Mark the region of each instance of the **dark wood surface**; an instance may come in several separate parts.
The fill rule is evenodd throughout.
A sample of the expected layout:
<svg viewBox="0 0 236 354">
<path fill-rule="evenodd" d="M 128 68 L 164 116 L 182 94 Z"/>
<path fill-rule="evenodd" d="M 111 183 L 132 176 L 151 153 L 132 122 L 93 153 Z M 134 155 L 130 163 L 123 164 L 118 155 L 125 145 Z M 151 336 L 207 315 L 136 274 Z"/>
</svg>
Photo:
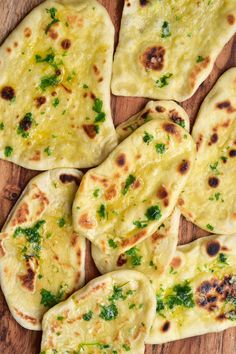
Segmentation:
<svg viewBox="0 0 236 354">
<path fill-rule="evenodd" d="M 236 327 L 217 334 L 210 334 L 170 343 L 163 345 L 147 346 L 145 354 L 236 354 Z M 39 353 L 41 333 L 25 330 L 13 319 L 8 309 L 2 293 L 0 291 L 0 354 L 35 354 Z M 6 219 L 6 218 L 21 192 L 27 183 L 37 172 L 24 169 L 13 164 L 6 162 L 0 160 L 0 228 Z M 191 124 L 193 124 L 200 105 L 202 101 L 220 75 L 229 68 L 236 65 L 236 37 L 227 44 L 218 58 L 211 74 L 192 98 L 182 103 L 191 118 Z M 5 39 L 10 32 L 30 10 L 43 0 L 0 0 L 0 43 Z M 132 98 L 112 97 L 112 107 L 113 117 L 116 124 L 124 120 L 141 109 L 147 101 L 146 99 Z M 181 244 L 206 235 L 208 234 L 182 218 L 180 228 L 179 241 Z M 109 12 L 116 29 L 116 43 L 117 43 L 123 4 L 123 0 L 98 0 L 106 7 Z M 90 257 L 90 248 L 88 243 L 88 249 L 86 263 L 86 282 L 98 275 L 98 273 Z"/>
</svg>

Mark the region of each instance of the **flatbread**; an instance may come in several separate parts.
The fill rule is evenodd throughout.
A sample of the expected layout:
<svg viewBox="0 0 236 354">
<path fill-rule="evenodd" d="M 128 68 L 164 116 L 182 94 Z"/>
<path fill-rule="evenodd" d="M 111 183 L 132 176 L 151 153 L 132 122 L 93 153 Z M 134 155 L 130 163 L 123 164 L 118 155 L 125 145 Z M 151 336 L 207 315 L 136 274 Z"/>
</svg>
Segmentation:
<svg viewBox="0 0 236 354">
<path fill-rule="evenodd" d="M 108 256 L 103 253 L 96 247 L 92 244 L 92 256 L 100 273 L 104 274 L 114 270 L 127 269 L 134 269 L 141 272 L 147 276 L 148 276 L 151 281 L 164 272 L 169 265 L 174 255 L 178 241 L 178 237 L 180 217 L 180 211 L 176 208 L 173 212 L 159 227 L 155 233 L 144 241 L 117 257 Z"/>
<path fill-rule="evenodd" d="M 123 141 L 127 137 L 134 131 L 139 127 L 148 121 L 155 119 L 169 119 L 189 131 L 190 127 L 190 123 L 188 115 L 182 107 L 173 101 L 166 101 L 149 101 L 141 112 L 139 112 L 127 120 L 117 126 L 116 130 L 118 137 L 119 142 Z"/>
<path fill-rule="evenodd" d="M 196 162 L 192 170 L 191 175 L 178 202 L 180 208 L 182 213 L 186 218 L 200 227 L 213 233 L 222 234 L 231 234 L 236 233 L 236 189 L 234 188 L 236 180 L 236 88 L 235 84 L 236 80 L 236 70 L 234 67 L 222 75 L 204 101 L 199 112 L 192 134 L 198 149 Z"/>
<path fill-rule="evenodd" d="M 159 99 L 171 99 L 182 101 L 192 96 L 199 86 L 206 78 L 211 71 L 216 58 L 225 44 L 229 40 L 236 30 L 236 12 L 235 1 L 228 0 L 200 1 L 181 0 L 177 1 L 167 0 L 163 1 L 151 0 L 126 0 L 124 4 L 119 43 L 115 56 L 113 69 L 112 90 L 113 94 L 123 96 L 138 96 Z"/>
<path fill-rule="evenodd" d="M 157 277 L 154 285 L 157 297 L 156 318 L 152 327 L 150 335 L 146 342 L 150 344 L 157 344 L 212 332 L 217 332 L 236 325 L 236 257 L 235 238 L 231 236 L 215 236 L 205 237 L 183 246 L 179 246 L 171 263 L 169 270 L 160 277 Z"/>
<path fill-rule="evenodd" d="M 184 186 L 195 157 L 195 146 L 190 135 L 180 126 L 169 120 L 161 120 L 155 119 L 144 124 L 122 142 L 100 166 L 87 172 L 84 177 L 76 196 L 73 208 L 73 217 L 75 230 L 87 238 L 104 253 L 109 254 L 119 255 L 153 234 L 162 223 L 172 212 L 179 194 Z"/>
<path fill-rule="evenodd" d="M 144 342 L 150 330 L 155 314 L 155 295 L 152 287 L 149 281 L 145 276 L 138 272 L 132 271 L 120 271 L 111 273 L 93 280 L 82 289 L 74 294 L 66 301 L 56 306 L 46 313 L 43 320 L 43 334 L 41 348 L 41 353 L 49 354 L 56 353 L 60 354 L 65 353 L 71 354 L 83 352 L 88 354 L 117 353 L 144 354 Z"/>
<path fill-rule="evenodd" d="M 117 144 L 117 140 L 112 120 L 110 108 L 110 83 L 113 51 L 114 29 L 111 21 L 104 7 L 94 0 L 59 0 L 55 1 L 46 1 L 34 9 L 10 35 L 0 49 L 0 158 L 8 160 L 27 168 L 39 170 L 46 170 L 58 167 L 68 167 L 87 168 L 99 164 Z"/>
<path fill-rule="evenodd" d="M 42 317 L 47 310 L 58 302 L 63 300 L 84 284 L 85 272 L 84 268 L 85 258 L 85 240 L 73 231 L 71 209 L 73 200 L 82 176 L 82 172 L 72 169 L 57 169 L 52 171 L 43 173 L 32 179 L 23 193 L 10 215 L 0 235 L 0 271 L 1 287 L 11 312 L 16 321 L 25 328 L 33 330 L 40 330 Z"/>
</svg>

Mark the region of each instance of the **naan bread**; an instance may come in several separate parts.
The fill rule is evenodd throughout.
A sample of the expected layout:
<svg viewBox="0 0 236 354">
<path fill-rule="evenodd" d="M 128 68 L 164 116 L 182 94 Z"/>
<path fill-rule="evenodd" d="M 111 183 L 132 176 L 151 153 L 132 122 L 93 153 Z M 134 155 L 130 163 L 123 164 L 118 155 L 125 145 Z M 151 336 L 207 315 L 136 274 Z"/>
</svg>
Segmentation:
<svg viewBox="0 0 236 354">
<path fill-rule="evenodd" d="M 178 241 L 180 214 L 179 210 L 176 208 L 172 214 L 161 224 L 155 233 L 144 241 L 117 257 L 106 255 L 93 245 L 92 246 L 92 256 L 99 271 L 103 274 L 114 270 L 127 269 L 134 269 L 141 272 L 147 276 L 148 276 L 151 281 L 157 277 L 165 271 L 172 259 L 175 252 Z"/>
<path fill-rule="evenodd" d="M 231 234 L 236 233 L 236 191 L 235 187 L 236 177 L 236 69 L 235 68 L 226 72 L 218 81 L 203 103 L 199 112 L 192 134 L 198 149 L 196 162 L 182 194 L 179 199 L 178 204 L 184 216 L 189 220 L 204 229 L 218 234 Z"/>
<path fill-rule="evenodd" d="M 190 123 L 188 115 L 182 107 L 173 101 L 149 101 L 146 105 L 143 110 L 117 126 L 116 130 L 118 137 L 119 142 L 123 141 L 127 137 L 134 131 L 139 127 L 148 121 L 154 119 L 169 119 L 189 131 L 190 127 Z"/>
<path fill-rule="evenodd" d="M 66 301 L 54 307 L 45 314 L 43 321 L 43 333 L 41 349 L 41 353 L 50 354 L 55 353 L 62 354 L 66 353 L 71 354 L 83 352 L 89 354 L 119 353 L 144 354 L 144 342 L 149 332 L 155 316 L 155 295 L 152 287 L 149 281 L 145 276 L 138 272 L 132 271 L 118 271 L 96 278 L 89 283 L 82 289 L 74 294 Z"/>
<path fill-rule="evenodd" d="M 104 253 L 109 254 L 119 255 L 153 234 L 162 223 L 172 212 L 179 194 L 184 186 L 195 158 L 195 146 L 190 135 L 183 128 L 169 120 L 154 119 L 141 126 L 118 146 L 100 166 L 87 172 L 83 179 L 76 196 L 73 208 L 73 218 L 75 230 L 87 238 Z"/>
<path fill-rule="evenodd" d="M 115 56 L 113 69 L 112 92 L 117 95 L 126 96 L 137 96 L 182 101 L 192 96 L 199 86 L 210 73 L 217 56 L 223 47 L 236 30 L 236 10 L 235 1 L 229 0 L 213 0 L 198 1 L 180 0 L 176 1 L 172 0 L 159 1 L 155 0 L 125 0 L 120 33 L 120 41 Z"/>
<path fill-rule="evenodd" d="M 83 285 L 85 276 L 84 266 L 85 260 L 85 240 L 73 231 L 71 210 L 74 197 L 83 174 L 75 169 L 58 169 L 43 173 L 31 180 L 10 215 L 0 235 L 0 271 L 1 287 L 12 315 L 21 326 L 33 330 L 40 330 L 42 317 L 47 310 L 58 302 L 63 300 Z"/>
<path fill-rule="evenodd" d="M 152 327 L 147 343 L 153 344 L 157 344 L 212 332 L 217 332 L 236 325 L 236 255 L 235 238 L 231 236 L 212 236 L 202 238 L 183 246 L 179 246 L 171 263 L 171 267 L 160 278 L 156 277 L 154 285 L 156 292 L 156 318 Z"/>
<path fill-rule="evenodd" d="M 4 43 L 0 49 L 0 157 L 16 163 L 27 168 L 41 170 L 51 169 L 57 167 L 68 167 L 87 168 L 99 164 L 117 144 L 117 140 L 111 116 L 110 105 L 110 81 L 113 51 L 114 29 L 111 21 L 105 9 L 96 0 L 59 0 L 44 2 L 30 13 Z"/>
</svg>

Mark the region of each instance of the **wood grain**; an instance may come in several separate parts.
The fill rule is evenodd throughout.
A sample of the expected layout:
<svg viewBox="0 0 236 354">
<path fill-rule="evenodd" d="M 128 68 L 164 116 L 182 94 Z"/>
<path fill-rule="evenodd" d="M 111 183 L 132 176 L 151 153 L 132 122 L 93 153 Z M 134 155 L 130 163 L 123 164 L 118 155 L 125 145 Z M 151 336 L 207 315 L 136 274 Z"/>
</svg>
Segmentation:
<svg viewBox="0 0 236 354">
<path fill-rule="evenodd" d="M 236 354 L 236 327 L 217 334 L 210 334 L 170 343 L 163 345 L 151 346 L 147 346 L 146 350 L 146 354 L 206 354 L 210 353 L 217 354 Z M 5 354 L 35 354 L 39 353 L 41 333 L 37 332 L 28 331 L 19 326 L 10 314 L 2 293 L 0 293 L 0 353 Z M 13 164 L 6 162 L 0 160 L 0 227 L 2 226 L 9 212 L 23 189 L 27 183 L 37 172 L 24 169 Z M 207 79 L 192 98 L 182 103 L 191 118 L 191 126 L 193 124 L 200 105 L 206 95 L 212 87 L 220 75 L 228 68 L 236 65 L 236 36 L 225 47 L 216 62 L 213 71 Z M 9 33 L 28 12 L 34 7 L 43 1 L 41 0 L 0 0 L 0 43 L 4 40 Z M 140 98 L 126 98 L 113 96 L 111 101 L 113 116 L 116 125 L 126 119 L 131 115 L 139 111 L 148 100 Z M 111 17 L 116 29 L 116 35 L 115 40 L 117 44 L 121 16 L 123 5 L 123 0 L 99 0 L 107 9 Z M 207 235 L 208 234 L 182 218 L 180 227 L 179 240 L 180 244 L 188 242 L 196 238 Z M 90 280 L 99 274 L 90 256 L 90 246 L 88 241 L 88 249 L 86 263 L 86 281 Z"/>
</svg>

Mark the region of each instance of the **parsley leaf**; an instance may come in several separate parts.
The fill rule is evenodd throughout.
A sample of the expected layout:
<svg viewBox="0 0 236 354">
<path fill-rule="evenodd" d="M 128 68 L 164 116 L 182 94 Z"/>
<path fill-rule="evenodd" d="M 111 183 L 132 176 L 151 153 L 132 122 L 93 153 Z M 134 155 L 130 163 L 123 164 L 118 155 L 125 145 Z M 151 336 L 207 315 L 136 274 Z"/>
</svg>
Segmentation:
<svg viewBox="0 0 236 354">
<path fill-rule="evenodd" d="M 108 242 L 109 246 L 114 249 L 118 247 L 117 243 L 113 240 L 111 239 L 109 239 Z"/>
<path fill-rule="evenodd" d="M 49 156 L 51 156 L 52 152 L 49 146 L 43 150 L 45 151 L 44 152 Z"/>
<path fill-rule="evenodd" d="M 45 89 L 51 86 L 53 87 L 58 85 L 60 81 L 61 80 L 59 80 L 57 75 L 47 75 L 49 76 L 45 76 L 41 78 L 40 87 L 43 91 L 47 90 Z"/>
<path fill-rule="evenodd" d="M 95 198 L 99 197 L 100 193 L 100 189 L 98 188 L 96 188 L 93 193 L 93 195 Z"/>
<path fill-rule="evenodd" d="M 159 143 L 155 145 L 156 151 L 161 154 L 165 153 L 166 149 L 165 144 L 161 143 Z"/>
<path fill-rule="evenodd" d="M 6 146 L 4 150 L 4 156 L 6 157 L 10 157 L 11 156 L 13 152 L 13 148 L 10 146 Z"/>
<path fill-rule="evenodd" d="M 123 293 L 122 287 L 118 286 L 113 286 L 113 293 L 111 297 L 109 297 L 109 301 L 113 301 L 111 302 L 118 300 L 125 300 L 126 298 L 126 297 Z"/>
<path fill-rule="evenodd" d="M 130 261 L 132 266 L 137 266 L 141 265 L 142 256 L 139 256 L 138 253 L 138 249 L 136 247 L 132 247 L 132 248 L 126 251 L 125 254 L 130 257 Z"/>
<path fill-rule="evenodd" d="M 196 61 L 198 63 L 199 63 L 205 60 L 202 56 L 198 55 Z"/>
<path fill-rule="evenodd" d="M 100 218 L 104 218 L 103 219 L 107 217 L 107 213 L 106 208 L 104 204 L 101 204 L 98 210 L 97 211 L 98 215 L 99 213 Z"/>
<path fill-rule="evenodd" d="M 214 228 L 211 224 L 207 224 L 206 227 L 211 231 L 215 230 L 214 229 Z"/>
<path fill-rule="evenodd" d="M 217 175 L 220 175 L 220 173 L 218 169 L 218 161 L 210 165 L 210 169 Z"/>
<path fill-rule="evenodd" d="M 53 24 L 54 25 L 56 23 L 60 22 L 60 21 L 56 16 L 57 9 L 53 7 L 54 8 L 46 9 L 47 14 L 48 13 L 49 13 L 52 20 L 47 26 L 45 30 L 46 35 Z"/>
<path fill-rule="evenodd" d="M 161 38 L 166 38 L 172 35 L 171 34 L 169 23 L 166 21 L 164 21 L 162 25 L 162 29 Z"/>
<path fill-rule="evenodd" d="M 221 263 L 228 265 L 227 261 L 228 257 L 223 253 L 220 253 L 218 256 L 217 260 L 220 264 Z"/>
<path fill-rule="evenodd" d="M 4 130 L 4 123 L 2 121 L 0 124 L 0 130 Z"/>
<path fill-rule="evenodd" d="M 137 228 L 142 229 L 146 227 L 148 226 L 146 225 L 148 225 L 146 221 L 135 220 L 137 221 L 133 221 L 133 223 Z"/>
<path fill-rule="evenodd" d="M 100 317 L 106 321 L 108 321 L 112 320 L 116 318 L 118 314 L 118 310 L 115 304 L 113 303 L 107 306 L 101 306 L 101 311 L 99 317 Z"/>
<path fill-rule="evenodd" d="M 58 106 L 60 102 L 58 98 L 56 98 L 52 101 L 54 102 L 52 103 L 54 107 L 57 107 Z"/>
<path fill-rule="evenodd" d="M 131 350 L 130 346 L 126 345 L 128 344 L 123 344 L 123 346 L 122 346 L 125 350 L 126 351 L 130 351 Z"/>
<path fill-rule="evenodd" d="M 131 175 L 130 174 L 126 180 L 124 188 L 122 192 L 123 195 L 125 195 L 128 191 L 131 185 L 135 182 L 136 178 L 135 176 Z"/>
<path fill-rule="evenodd" d="M 90 321 L 92 319 L 93 313 L 91 310 L 90 311 L 84 314 L 83 316 L 83 320 L 88 321 Z"/>
<path fill-rule="evenodd" d="M 146 144 L 147 143 L 148 146 L 149 144 L 154 138 L 154 136 L 153 135 L 148 133 L 148 132 L 145 131 L 144 133 L 143 140 Z"/>
<path fill-rule="evenodd" d="M 58 226 L 61 228 L 65 226 L 66 222 L 64 218 L 63 217 L 59 219 L 58 222 Z"/>
<path fill-rule="evenodd" d="M 161 217 L 162 216 L 160 207 L 156 205 L 157 206 L 153 206 L 147 209 L 147 213 L 146 211 L 145 215 L 149 221 L 154 220 L 159 220 Z"/>
<path fill-rule="evenodd" d="M 160 77 L 160 79 L 156 80 L 156 83 L 159 88 L 163 88 L 163 87 L 168 85 L 169 84 L 169 80 L 167 80 L 173 76 L 173 74 L 171 73 L 167 73 L 169 74 L 166 74 Z"/>
<path fill-rule="evenodd" d="M 41 295 L 41 304 L 45 306 L 46 307 L 50 308 L 54 306 L 62 300 L 64 295 L 64 291 L 62 291 L 62 287 L 60 287 L 60 288 L 56 294 L 54 294 L 47 290 L 43 288 L 42 288 L 40 293 Z"/>
<path fill-rule="evenodd" d="M 170 310 L 177 306 L 183 306 L 188 308 L 192 308 L 194 306 L 193 293 L 188 281 L 183 282 L 185 283 L 178 284 L 173 287 L 172 294 L 167 296 L 166 299 L 166 304 Z"/>
<path fill-rule="evenodd" d="M 99 98 L 96 98 L 94 102 L 94 104 L 92 108 L 94 112 L 95 111 L 97 113 L 101 113 L 103 105 L 102 99 L 101 101 Z"/>
</svg>

